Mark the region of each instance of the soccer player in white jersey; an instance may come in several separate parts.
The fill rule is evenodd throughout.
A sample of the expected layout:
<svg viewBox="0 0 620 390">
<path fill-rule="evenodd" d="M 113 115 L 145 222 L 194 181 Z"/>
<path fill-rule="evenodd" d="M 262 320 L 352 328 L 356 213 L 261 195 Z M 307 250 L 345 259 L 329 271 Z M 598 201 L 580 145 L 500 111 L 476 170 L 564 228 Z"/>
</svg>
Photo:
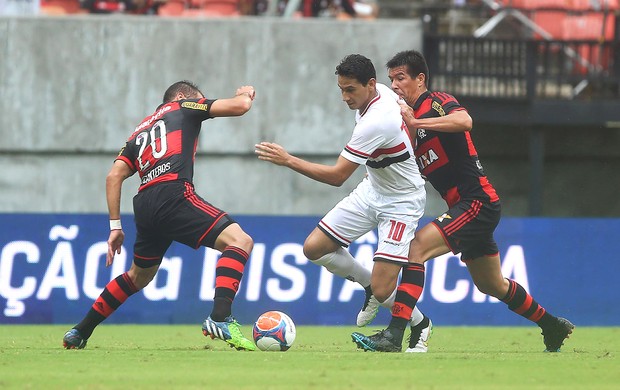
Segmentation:
<svg viewBox="0 0 620 390">
<path fill-rule="evenodd" d="M 401 116 L 397 95 L 387 86 L 377 83 L 375 69 L 370 59 L 358 54 L 353 54 L 344 58 L 335 69 L 343 100 L 356 114 L 356 125 L 349 141 L 333 166 L 309 162 L 288 153 L 281 145 L 264 141 L 256 145 L 256 152 L 259 159 L 287 167 L 312 179 L 335 186 L 341 186 L 361 164 L 366 166 L 367 175 L 354 190 L 323 217 L 304 242 L 304 253 L 307 258 L 337 275 L 361 284 L 366 289 L 366 299 L 357 319 L 357 326 L 365 326 L 376 316 L 380 302 L 411 322 L 411 334 L 407 352 L 425 352 L 433 323 L 416 308 L 407 310 L 407 295 L 396 289 L 399 273 L 407 270 L 409 245 L 413 238 L 419 220 L 423 214 L 426 197 L 424 183 L 415 161 L 409 134 Z M 372 272 L 355 260 L 345 248 L 353 241 L 375 228 L 378 230 L 379 239 Z M 399 304 L 399 299 L 405 299 L 404 304 Z"/>
</svg>

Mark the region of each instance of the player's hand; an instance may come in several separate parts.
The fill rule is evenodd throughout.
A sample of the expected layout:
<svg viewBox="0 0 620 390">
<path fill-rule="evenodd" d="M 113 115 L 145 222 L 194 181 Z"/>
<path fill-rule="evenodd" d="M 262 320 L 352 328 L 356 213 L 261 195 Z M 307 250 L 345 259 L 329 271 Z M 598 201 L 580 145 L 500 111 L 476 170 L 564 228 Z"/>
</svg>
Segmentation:
<svg viewBox="0 0 620 390">
<path fill-rule="evenodd" d="M 243 86 L 238 88 L 236 92 L 236 96 L 237 96 L 245 94 L 252 100 L 254 100 L 256 92 L 253 86 Z"/>
<path fill-rule="evenodd" d="M 274 164 L 279 165 L 286 166 L 287 162 L 290 158 L 290 154 L 280 145 L 275 143 L 266 142 L 262 142 L 255 145 L 255 152 L 260 160 L 268 161 Z"/>
<path fill-rule="evenodd" d="M 416 119 L 413 112 L 413 109 L 403 101 L 400 101 L 399 103 L 401 110 L 401 115 L 407 126 L 410 130 L 415 130 L 415 124 L 417 120 Z"/>
<path fill-rule="evenodd" d="M 109 238 L 107 242 L 108 246 L 108 249 L 106 257 L 106 267 L 110 266 L 113 262 L 115 254 L 120 254 L 125 235 L 122 229 L 118 229 L 116 230 L 111 230 L 110 233 Z"/>
</svg>

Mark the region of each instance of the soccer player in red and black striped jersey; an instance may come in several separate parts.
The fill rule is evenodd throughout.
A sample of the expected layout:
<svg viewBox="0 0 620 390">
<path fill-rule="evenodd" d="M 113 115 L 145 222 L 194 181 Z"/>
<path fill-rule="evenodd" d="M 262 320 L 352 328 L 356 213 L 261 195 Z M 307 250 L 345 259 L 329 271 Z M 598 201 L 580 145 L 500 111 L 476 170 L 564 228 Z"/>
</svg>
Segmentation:
<svg viewBox="0 0 620 390">
<path fill-rule="evenodd" d="M 65 334 L 63 344 L 66 349 L 84 348 L 95 327 L 111 315 L 128 297 L 142 289 L 152 281 L 169 246 L 176 241 L 196 249 L 202 246 L 216 249 L 222 253 L 216 265 L 215 295 L 212 312 L 203 324 L 203 334 L 212 338 L 221 338 L 236 349 L 255 350 L 254 344 L 242 335 L 238 324 L 231 315 L 231 306 L 239 287 L 246 262 L 253 247 L 253 240 L 228 214 L 201 198 L 194 190 L 193 181 L 195 155 L 202 122 L 210 118 L 240 116 L 250 110 L 256 93 L 252 85 L 238 88 L 234 97 L 225 99 L 207 99 L 193 82 L 180 81 L 171 85 L 164 94 L 163 103 L 137 126 L 118 155 L 106 179 L 106 195 L 110 220 L 110 230 L 106 266 L 111 266 L 116 252 L 120 253 L 124 237 L 120 219 L 121 188 L 124 181 L 137 172 L 141 182 L 133 202 L 137 234 L 134 246 L 134 259 L 131 269 L 109 282 L 82 321 Z"/>
<path fill-rule="evenodd" d="M 427 64 L 422 54 L 414 50 L 399 52 L 387 63 L 388 73 L 393 89 L 404 101 L 401 105 L 401 112 L 411 135 L 417 163 L 422 173 L 446 201 L 449 210 L 418 231 L 410 247 L 408 269 L 404 269 L 402 279 L 398 289 L 396 302 L 407 302 L 399 307 L 394 306 L 392 320 L 388 328 L 374 335 L 364 337 L 365 345 L 357 345 L 372 350 L 389 350 L 392 343 L 400 344 L 408 315 L 416 304 L 424 285 L 424 264 L 427 260 L 449 252 L 460 253 L 477 288 L 482 292 L 497 298 L 506 303 L 509 309 L 539 325 L 542 329 L 546 351 L 557 352 L 574 327 L 568 320 L 550 315 L 518 282 L 502 277 L 498 246 L 494 239 L 494 231 L 500 219 L 501 208 L 499 197 L 484 172 L 471 137 L 472 118 L 451 94 L 428 91 L 427 86 L 429 77 Z"/>
</svg>

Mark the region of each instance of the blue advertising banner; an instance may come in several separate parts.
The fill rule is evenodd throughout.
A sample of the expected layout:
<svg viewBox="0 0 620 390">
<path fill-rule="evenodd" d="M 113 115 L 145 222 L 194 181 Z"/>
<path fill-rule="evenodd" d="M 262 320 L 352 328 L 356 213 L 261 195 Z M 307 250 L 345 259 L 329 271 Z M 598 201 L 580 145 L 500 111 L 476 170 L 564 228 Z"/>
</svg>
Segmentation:
<svg viewBox="0 0 620 390">
<path fill-rule="evenodd" d="M 0 324 L 73 323 L 80 320 L 109 281 L 130 267 L 134 232 L 132 216 L 122 216 L 127 240 L 111 268 L 104 267 L 108 233 L 107 215 L 0 214 Z M 577 219 L 503 218 L 496 232 L 504 275 L 518 281 L 551 313 L 567 317 L 577 325 L 620 326 L 620 312 L 616 304 L 620 295 L 616 287 L 620 269 L 620 263 L 614 249 L 620 240 L 620 219 Z M 353 325 L 365 295 L 359 285 L 335 276 L 304 258 L 302 247 L 306 236 L 315 227 L 320 217 L 272 216 L 241 216 L 235 218 L 254 239 L 255 245 L 233 308 L 233 313 L 241 323 L 250 324 L 265 310 L 280 310 L 289 314 L 298 325 Z M 129 323 L 200 324 L 210 312 L 214 290 L 215 266 L 219 252 L 203 248 L 197 250 L 175 243 L 168 251 L 155 280 L 142 291 L 132 297 L 108 319 L 106 323 Z M 527 325 L 528 321 L 509 311 L 504 304 L 477 291 L 458 256 L 447 254 L 427 262 L 425 288 L 419 306 L 438 325 Z M 370 268 L 377 240 L 376 232 L 370 232 L 353 243 L 348 250 L 359 261 Z M 388 309 L 381 309 L 375 324 L 387 324 L 390 319 Z"/>
</svg>

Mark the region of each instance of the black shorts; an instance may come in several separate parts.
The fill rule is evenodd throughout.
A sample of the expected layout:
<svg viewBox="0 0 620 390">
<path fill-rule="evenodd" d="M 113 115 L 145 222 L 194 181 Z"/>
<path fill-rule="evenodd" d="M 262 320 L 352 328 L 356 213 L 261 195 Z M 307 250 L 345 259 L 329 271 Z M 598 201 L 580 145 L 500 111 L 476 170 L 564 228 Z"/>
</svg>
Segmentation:
<svg viewBox="0 0 620 390">
<path fill-rule="evenodd" d="M 174 181 L 157 184 L 138 193 L 133 200 L 134 212 L 136 227 L 136 238 L 134 246 L 134 261 L 138 266 L 147 267 L 158 264 L 173 241 L 179 242 L 193 248 L 204 246 L 213 248 L 216 239 L 224 229 L 234 222 L 226 213 L 210 204 L 195 193 L 193 184 L 180 181 Z"/>
<path fill-rule="evenodd" d="M 461 260 L 466 261 L 483 256 L 498 254 L 499 250 L 493 236 L 494 231 L 500 220 L 501 214 L 501 205 L 499 201 L 491 202 L 475 199 L 473 200 L 463 200 L 457 203 L 445 213 L 432 222 L 439 228 L 448 246 L 454 254 L 462 253 Z"/>
</svg>

